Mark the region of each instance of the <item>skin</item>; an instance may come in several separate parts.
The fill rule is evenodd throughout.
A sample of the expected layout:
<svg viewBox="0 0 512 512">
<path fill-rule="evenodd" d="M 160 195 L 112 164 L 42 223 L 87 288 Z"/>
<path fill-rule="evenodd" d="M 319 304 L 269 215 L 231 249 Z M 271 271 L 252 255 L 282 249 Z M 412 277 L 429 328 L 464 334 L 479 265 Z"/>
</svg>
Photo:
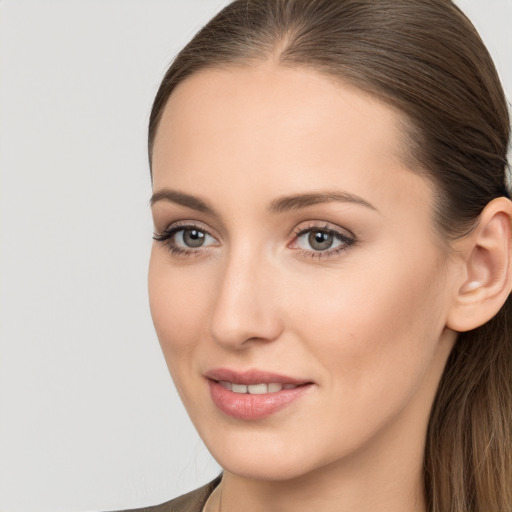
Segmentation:
<svg viewBox="0 0 512 512">
<path fill-rule="evenodd" d="M 168 242 L 154 241 L 149 272 L 150 303 L 154 324 L 171 374 L 192 421 L 210 451 L 225 471 L 221 486 L 211 498 L 207 509 L 229 511 L 409 512 L 426 510 L 422 482 L 422 463 L 428 417 L 438 383 L 457 334 L 446 324 L 453 309 L 454 293 L 462 278 L 461 266 L 449 257 L 433 226 L 431 211 L 433 191 L 429 182 L 404 164 L 400 113 L 351 86 L 335 83 L 311 70 L 284 68 L 270 62 L 244 67 L 198 72 L 179 85 L 170 97 L 159 126 L 153 153 L 153 191 L 172 190 L 198 197 L 216 210 L 214 214 L 160 198 L 151 206 L 157 235 L 170 227 L 193 225 L 205 234 L 205 245 L 188 253 L 172 254 Z M 243 421 L 226 416 L 213 404 L 204 373 L 219 366 L 244 371 L 256 368 L 314 382 L 309 392 L 283 410 L 259 421 Z M 372 206 L 355 202 L 332 201 L 271 213 L 267 206 L 283 196 L 332 191 L 354 194 Z M 297 229 L 325 230 L 326 226 L 355 242 L 335 241 L 343 252 L 315 251 L 308 242 L 308 233 L 297 236 Z M 179 231 L 170 243 L 186 249 Z"/>
</svg>

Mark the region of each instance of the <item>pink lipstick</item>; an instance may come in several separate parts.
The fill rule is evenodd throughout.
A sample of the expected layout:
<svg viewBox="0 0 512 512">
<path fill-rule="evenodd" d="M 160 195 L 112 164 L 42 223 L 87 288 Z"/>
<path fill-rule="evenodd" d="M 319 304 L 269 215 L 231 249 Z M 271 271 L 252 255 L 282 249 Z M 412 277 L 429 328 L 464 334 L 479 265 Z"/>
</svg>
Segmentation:
<svg viewBox="0 0 512 512">
<path fill-rule="evenodd" d="M 209 384 L 211 396 L 214 403 L 223 413 L 234 418 L 247 421 L 252 421 L 265 418 L 279 411 L 292 403 L 313 387 L 313 382 L 293 378 L 273 373 L 254 370 L 239 372 L 224 368 L 209 371 L 205 375 Z"/>
</svg>

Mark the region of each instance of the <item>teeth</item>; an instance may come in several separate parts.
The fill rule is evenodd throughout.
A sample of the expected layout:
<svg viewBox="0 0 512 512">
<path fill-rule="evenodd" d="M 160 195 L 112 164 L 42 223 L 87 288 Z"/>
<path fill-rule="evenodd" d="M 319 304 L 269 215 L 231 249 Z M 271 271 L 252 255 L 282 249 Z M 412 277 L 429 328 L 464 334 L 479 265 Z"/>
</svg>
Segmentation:
<svg viewBox="0 0 512 512">
<path fill-rule="evenodd" d="M 290 384 L 271 383 L 267 384 L 264 383 L 248 385 L 241 384 L 237 384 L 226 381 L 219 381 L 219 384 L 226 389 L 231 391 L 235 393 L 246 394 L 258 394 L 275 393 L 280 391 L 284 389 L 286 390 L 295 389 L 298 385 Z"/>
<path fill-rule="evenodd" d="M 232 389 L 232 384 L 231 382 L 223 381 L 219 381 L 220 385 L 226 389 L 231 391 Z"/>
<path fill-rule="evenodd" d="M 248 392 L 250 394 L 263 394 L 268 393 L 268 385 L 263 383 L 262 384 L 250 385 L 247 386 Z"/>
<path fill-rule="evenodd" d="M 233 382 L 232 387 L 232 391 L 236 393 L 242 393 L 240 394 L 247 393 L 248 389 L 247 385 L 239 384 L 234 384 Z"/>
</svg>

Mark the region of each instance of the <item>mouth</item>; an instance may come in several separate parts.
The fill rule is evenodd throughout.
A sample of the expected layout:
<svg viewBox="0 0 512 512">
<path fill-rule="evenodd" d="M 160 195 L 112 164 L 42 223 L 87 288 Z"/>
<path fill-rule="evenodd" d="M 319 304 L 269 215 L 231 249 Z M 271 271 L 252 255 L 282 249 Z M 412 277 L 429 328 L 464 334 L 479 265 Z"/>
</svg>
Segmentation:
<svg viewBox="0 0 512 512">
<path fill-rule="evenodd" d="M 314 386 L 314 382 L 256 370 L 252 370 L 245 372 L 238 372 L 228 369 L 217 369 L 207 372 L 205 376 L 209 385 L 212 401 L 223 414 L 239 420 L 253 421 L 265 418 L 274 414 L 292 404 Z"/>
<path fill-rule="evenodd" d="M 286 390 L 295 389 L 301 385 L 275 383 L 243 384 L 239 384 L 226 381 L 217 381 L 222 387 L 234 393 L 258 395 L 270 393 L 276 393 L 282 390 Z"/>
</svg>

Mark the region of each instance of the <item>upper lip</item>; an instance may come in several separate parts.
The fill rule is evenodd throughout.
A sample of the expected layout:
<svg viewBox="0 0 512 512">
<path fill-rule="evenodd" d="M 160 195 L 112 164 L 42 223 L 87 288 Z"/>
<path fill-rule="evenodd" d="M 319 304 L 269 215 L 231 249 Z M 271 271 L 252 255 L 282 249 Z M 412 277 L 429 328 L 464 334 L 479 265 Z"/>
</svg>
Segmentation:
<svg viewBox="0 0 512 512">
<path fill-rule="evenodd" d="M 274 383 L 300 385 L 312 382 L 305 379 L 300 379 L 271 372 L 254 369 L 243 371 L 237 371 L 227 368 L 215 368 L 205 373 L 206 378 L 217 381 L 225 381 L 237 384 L 247 384 L 249 385 L 266 383 L 264 384 Z"/>
</svg>

